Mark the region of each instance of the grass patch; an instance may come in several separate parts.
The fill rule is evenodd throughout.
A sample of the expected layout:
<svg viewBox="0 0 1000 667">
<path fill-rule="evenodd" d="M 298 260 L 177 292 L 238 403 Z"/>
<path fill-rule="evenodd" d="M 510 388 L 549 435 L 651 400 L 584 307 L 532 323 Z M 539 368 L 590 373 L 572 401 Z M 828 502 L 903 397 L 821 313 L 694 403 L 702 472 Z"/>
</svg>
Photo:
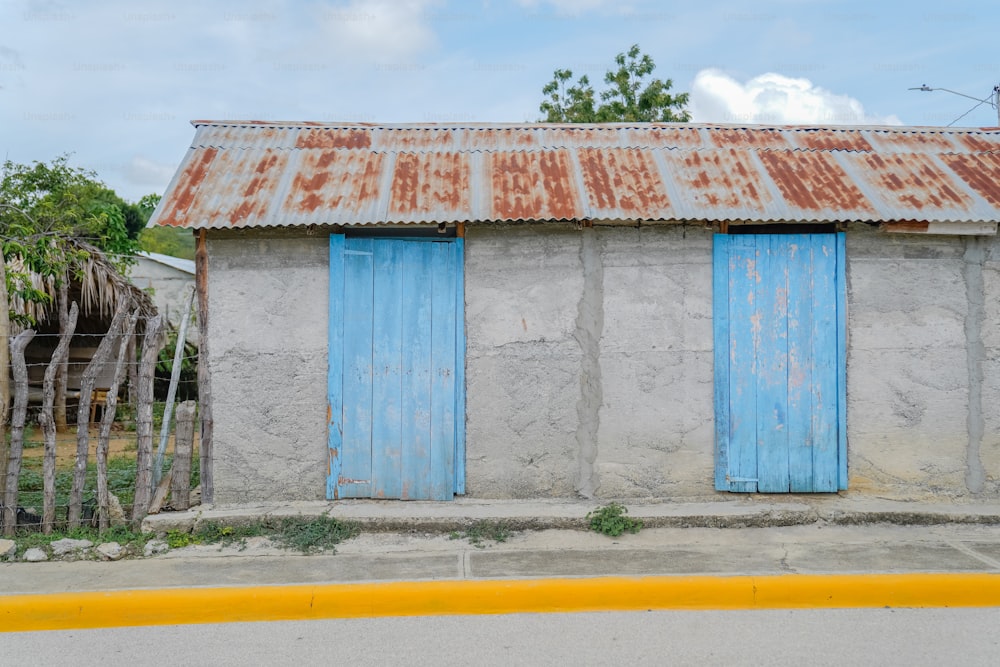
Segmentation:
<svg viewBox="0 0 1000 667">
<path fill-rule="evenodd" d="M 309 554 L 321 552 L 336 553 L 336 544 L 359 535 L 360 529 L 359 524 L 324 515 L 317 517 L 266 517 L 257 521 L 238 524 L 226 524 L 210 521 L 201 523 L 192 536 L 196 543 L 215 543 L 225 546 L 244 546 L 247 538 L 261 536 L 267 537 L 270 541 L 280 548 L 299 551 L 304 554 Z"/>
<path fill-rule="evenodd" d="M 462 532 L 457 531 L 450 534 L 450 539 L 465 539 L 476 548 L 485 548 L 486 542 L 503 543 L 511 536 L 512 531 L 508 523 L 504 521 L 479 520 L 475 522 Z"/>
<path fill-rule="evenodd" d="M 139 532 L 128 526 L 117 526 L 111 527 L 100 535 L 97 529 L 89 526 L 82 526 L 71 531 L 54 532 L 50 535 L 45 535 L 40 532 L 28 530 L 21 528 L 16 531 L 13 539 L 17 544 L 17 557 L 22 556 L 27 549 L 34 548 L 39 548 L 49 553 L 51 543 L 61 539 L 68 538 L 79 540 L 88 540 L 96 545 L 109 542 L 117 542 L 129 553 L 135 555 L 141 555 L 146 543 L 154 537 L 152 534 Z"/>
</svg>

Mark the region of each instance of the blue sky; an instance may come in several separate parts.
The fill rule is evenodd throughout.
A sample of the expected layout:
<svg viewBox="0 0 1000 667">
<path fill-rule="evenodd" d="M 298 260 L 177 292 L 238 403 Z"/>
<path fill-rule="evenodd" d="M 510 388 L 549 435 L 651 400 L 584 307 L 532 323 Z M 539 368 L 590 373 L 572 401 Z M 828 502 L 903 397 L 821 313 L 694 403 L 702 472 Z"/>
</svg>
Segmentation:
<svg viewBox="0 0 1000 667">
<path fill-rule="evenodd" d="M 921 92 L 907 89 L 925 84 L 983 99 L 1000 80 L 1000 52 L 994 35 L 1000 11 L 993 2 L 859 2 L 787 1 L 667 3 L 639 0 L 336 0 L 252 2 L 170 0 L 61 2 L 54 0 L 0 0 L 0 157 L 24 163 L 70 153 L 73 164 L 95 170 L 100 178 L 128 199 L 163 191 L 192 137 L 191 119 L 398 122 L 521 122 L 538 120 L 542 88 L 557 67 L 588 75 L 598 88 L 615 55 L 636 43 L 657 62 L 656 76 L 673 79 L 675 91 L 690 92 L 696 122 L 948 125 L 977 103 L 945 91 Z M 955 126 L 996 126 L 997 110 L 985 103 L 957 122 Z"/>
</svg>

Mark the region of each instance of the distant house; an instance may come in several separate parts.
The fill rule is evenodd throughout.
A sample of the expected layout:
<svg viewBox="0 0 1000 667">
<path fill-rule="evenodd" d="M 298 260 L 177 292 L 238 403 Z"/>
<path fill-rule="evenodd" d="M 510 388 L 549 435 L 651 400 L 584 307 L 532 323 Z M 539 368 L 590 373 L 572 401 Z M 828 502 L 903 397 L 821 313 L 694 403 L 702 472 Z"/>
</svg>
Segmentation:
<svg viewBox="0 0 1000 667">
<path fill-rule="evenodd" d="M 161 254 L 142 251 L 137 254 L 135 265 L 130 268 L 129 279 L 135 286 L 151 294 L 158 311 L 162 315 L 175 327 L 179 326 L 180 320 L 188 308 L 189 298 L 195 282 L 195 264 L 193 260 L 188 260 Z M 189 329 L 190 336 L 195 334 L 195 327 Z"/>
<path fill-rule="evenodd" d="M 215 501 L 344 498 L 450 499 L 459 494 L 483 498 L 564 497 L 702 499 L 721 493 L 833 493 L 890 498 L 1000 498 L 1000 129 L 623 124 L 605 125 L 390 125 L 197 121 L 193 142 L 150 224 L 198 229 L 207 251 L 209 366 L 214 399 Z"/>
</svg>

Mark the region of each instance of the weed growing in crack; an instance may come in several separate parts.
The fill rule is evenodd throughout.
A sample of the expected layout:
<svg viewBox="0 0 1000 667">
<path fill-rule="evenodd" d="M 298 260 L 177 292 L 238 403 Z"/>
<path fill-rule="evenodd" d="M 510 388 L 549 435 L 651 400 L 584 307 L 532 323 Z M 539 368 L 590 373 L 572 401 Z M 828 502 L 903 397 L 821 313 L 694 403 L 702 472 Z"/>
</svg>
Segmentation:
<svg viewBox="0 0 1000 667">
<path fill-rule="evenodd" d="M 467 539 L 475 548 L 485 548 L 485 541 L 491 541 L 497 543 L 505 542 L 511 536 L 512 531 L 508 523 L 504 521 L 479 520 L 475 522 L 461 532 L 455 531 L 450 534 L 450 539 Z"/>
<path fill-rule="evenodd" d="M 591 530 L 613 537 L 621 536 L 624 532 L 637 533 L 643 526 L 642 519 L 634 519 L 627 516 L 628 510 L 622 503 L 613 502 L 598 508 L 586 514 Z"/>
</svg>

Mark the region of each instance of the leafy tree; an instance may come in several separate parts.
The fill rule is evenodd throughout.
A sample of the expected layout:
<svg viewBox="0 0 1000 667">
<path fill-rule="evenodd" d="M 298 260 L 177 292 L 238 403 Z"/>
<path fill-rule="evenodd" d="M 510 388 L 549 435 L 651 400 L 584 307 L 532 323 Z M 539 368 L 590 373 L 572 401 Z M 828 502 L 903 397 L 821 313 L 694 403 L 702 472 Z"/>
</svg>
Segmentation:
<svg viewBox="0 0 1000 667">
<path fill-rule="evenodd" d="M 134 262 L 133 255 L 138 246 L 136 239 L 145 222 L 139 206 L 126 202 L 99 180 L 94 172 L 70 166 L 66 155 L 54 159 L 49 165 L 38 161 L 29 166 L 5 160 L 0 181 L 0 234 L 3 238 L 3 251 L 6 256 L 18 255 L 23 257 L 28 267 L 39 274 L 61 280 L 64 273 L 83 257 L 61 241 L 68 239 L 84 240 L 102 250 L 120 271 Z M 8 285 L 13 278 L 8 274 Z"/>
<path fill-rule="evenodd" d="M 615 58 L 616 69 L 607 71 L 603 81 L 611 87 L 600 93 L 601 104 L 595 106 L 595 92 L 586 75 L 580 77 L 575 84 L 570 84 L 573 75 L 570 69 L 555 70 L 553 80 L 541 89 L 546 98 L 539 107 L 545 115 L 543 122 L 565 123 L 612 122 L 689 122 L 690 115 L 686 108 L 689 98 L 689 93 L 670 94 L 673 83 L 671 79 L 650 78 L 656 66 L 650 55 L 642 53 L 636 43 L 626 53 L 619 53 Z"/>
<path fill-rule="evenodd" d="M 155 227 L 153 228 L 144 228 L 139 237 L 140 248 L 145 251 L 158 253 L 180 258 L 193 260 L 195 255 L 195 240 L 190 230 L 186 229 L 170 227 Z M 148 194 L 140 199 L 138 206 L 144 216 L 143 224 L 144 226 L 161 199 L 160 195 Z"/>
</svg>

